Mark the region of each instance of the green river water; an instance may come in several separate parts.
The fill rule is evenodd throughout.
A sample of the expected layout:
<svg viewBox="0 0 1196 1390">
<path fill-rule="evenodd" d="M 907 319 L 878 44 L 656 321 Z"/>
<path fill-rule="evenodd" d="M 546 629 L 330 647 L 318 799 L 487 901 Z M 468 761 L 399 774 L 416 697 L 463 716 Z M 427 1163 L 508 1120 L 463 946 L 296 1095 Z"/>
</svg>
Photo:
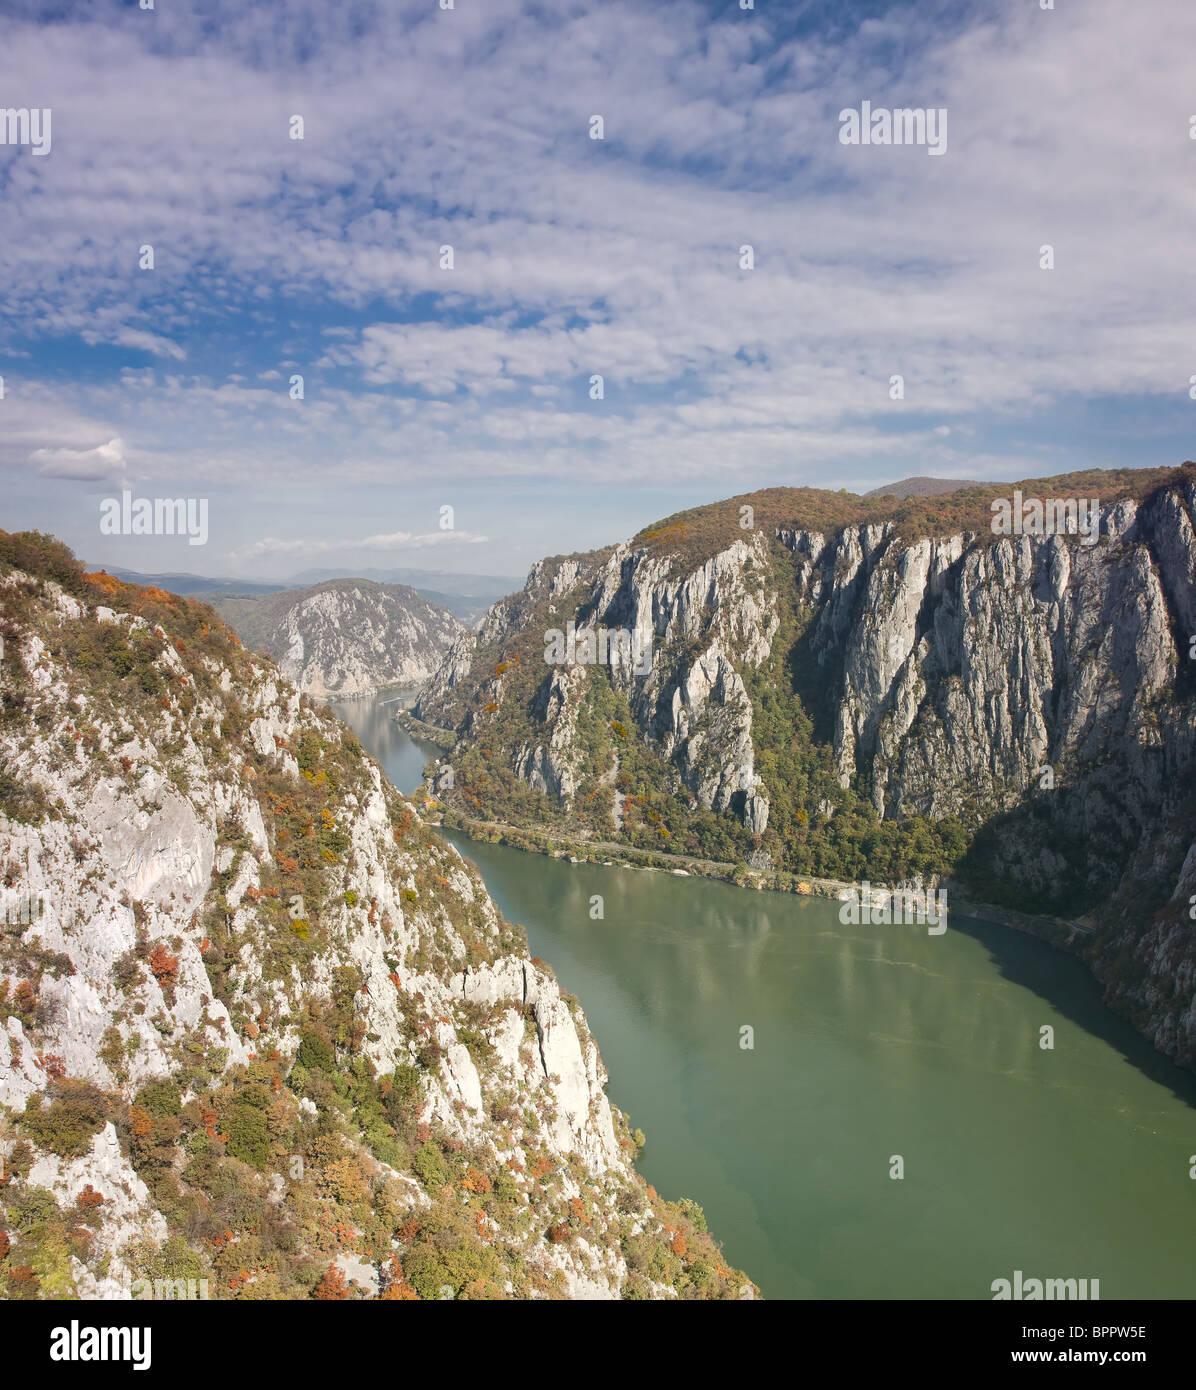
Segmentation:
<svg viewBox="0 0 1196 1390">
<path fill-rule="evenodd" d="M 531 951 L 552 965 L 564 987 L 579 997 L 610 1074 L 608 1095 L 648 1137 L 639 1168 L 665 1197 L 691 1196 L 701 1204 L 728 1257 L 773 1298 L 991 1298 L 995 1278 L 1099 1278 L 1101 1298 L 1196 1298 L 1196 1080 L 1167 1062 L 1101 1005 L 1097 985 L 1079 963 L 1024 935 L 981 921 L 953 917 L 942 936 L 914 926 L 842 926 L 836 903 L 744 890 L 696 878 L 555 860 L 453 835 L 448 837 L 477 865 L 503 914 L 525 926 Z M 428 753 L 389 720 L 394 708 L 362 702 L 335 706 L 402 791 L 414 789 Z M 1055 1030 L 1053 1051 L 1038 1046 L 1044 1024 Z M 603 920 L 590 919 L 593 895 L 603 898 Z M 891 1159 L 903 1159 L 904 1178 L 890 1178 Z M 743 1028 L 754 1029 L 754 1047 L 740 1047 Z"/>
</svg>

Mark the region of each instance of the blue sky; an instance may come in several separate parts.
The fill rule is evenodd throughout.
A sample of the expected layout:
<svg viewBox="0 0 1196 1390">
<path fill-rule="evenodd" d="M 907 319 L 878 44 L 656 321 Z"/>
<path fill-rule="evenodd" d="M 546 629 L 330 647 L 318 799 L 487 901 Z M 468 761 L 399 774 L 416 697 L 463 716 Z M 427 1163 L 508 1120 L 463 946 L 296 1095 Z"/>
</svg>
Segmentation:
<svg viewBox="0 0 1196 1390">
<path fill-rule="evenodd" d="M 0 6 L 0 106 L 51 109 L 51 152 L 0 145 L 0 457 L 5 499 L 0 525 L 52 529 L 91 561 L 275 579 L 312 567 L 414 567 L 519 575 L 540 555 L 609 543 L 681 507 L 776 483 L 865 489 L 912 472 L 1007 480 L 1083 467 L 1172 465 L 1191 455 L 1196 167 L 1190 56 L 1196 49 L 1196 9 L 1186 0 L 933 4 L 519 3 L 515 0 L 237 3 L 8 3 Z M 136 495 L 208 498 L 209 541 L 100 535 L 100 500 L 127 487 Z M 838 112 L 866 100 L 874 107 L 946 108 L 948 149 L 840 145 Z M 1054 246 L 1055 269 L 1039 269 L 1041 245 Z M 904 377 L 904 400 L 889 399 L 892 375 Z M 139 269 L 141 246 L 153 245 L 154 269 Z"/>
</svg>

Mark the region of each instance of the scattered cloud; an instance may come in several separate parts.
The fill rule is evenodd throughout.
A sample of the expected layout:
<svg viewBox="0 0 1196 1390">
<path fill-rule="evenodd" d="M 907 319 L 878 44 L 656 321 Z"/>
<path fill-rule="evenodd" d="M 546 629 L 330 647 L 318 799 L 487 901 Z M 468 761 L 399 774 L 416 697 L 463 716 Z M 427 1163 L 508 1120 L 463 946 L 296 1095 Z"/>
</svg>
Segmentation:
<svg viewBox="0 0 1196 1390">
<path fill-rule="evenodd" d="M 271 555 L 300 554 L 320 554 L 332 551 L 395 551 L 482 544 L 487 543 L 488 537 L 464 531 L 444 530 L 426 533 L 412 533 L 403 531 L 369 536 L 359 539 L 330 539 L 326 538 L 284 539 L 269 537 L 258 539 L 233 554 L 235 558 L 253 558 Z"/>
<path fill-rule="evenodd" d="M 29 460 L 37 465 L 39 474 L 44 477 L 86 481 L 109 481 L 124 477 L 126 461 L 123 440 L 117 438 L 87 450 L 41 448 L 34 451 Z"/>
<path fill-rule="evenodd" d="M 0 241 L 0 361 L 20 365 L 5 383 L 0 468 L 72 469 L 45 476 L 90 478 L 96 439 L 123 438 L 132 458 L 191 489 L 240 488 L 261 532 L 295 489 L 323 491 L 331 503 L 384 480 L 408 488 L 437 478 L 453 495 L 490 480 L 693 486 L 718 494 L 776 482 L 853 484 L 912 472 L 978 476 L 980 459 L 993 470 L 1177 461 L 1189 423 L 1190 332 L 1175 308 L 1191 291 L 1192 160 L 1190 63 L 1196 15 L 1188 0 L 1160 0 L 1142 15 L 1113 0 L 1048 13 L 1035 7 L 901 6 L 866 19 L 732 7 L 716 17 L 694 0 L 543 7 L 507 0 L 443 11 L 417 0 L 368 9 L 294 0 L 283 24 L 265 8 L 218 0 L 155 27 L 118 0 L 61 6 L 47 22 L 30 5 L 6 21 L 0 83 L 55 111 L 53 154 L 0 148 L 6 230 Z M 932 160 L 920 149 L 839 145 L 838 111 L 862 102 L 947 108 L 948 152 Z M 288 138 L 293 114 L 304 115 L 304 140 Z M 592 115 L 603 115 L 605 139 L 590 140 Z M 154 246 L 154 270 L 138 268 L 144 244 Z"/>
</svg>

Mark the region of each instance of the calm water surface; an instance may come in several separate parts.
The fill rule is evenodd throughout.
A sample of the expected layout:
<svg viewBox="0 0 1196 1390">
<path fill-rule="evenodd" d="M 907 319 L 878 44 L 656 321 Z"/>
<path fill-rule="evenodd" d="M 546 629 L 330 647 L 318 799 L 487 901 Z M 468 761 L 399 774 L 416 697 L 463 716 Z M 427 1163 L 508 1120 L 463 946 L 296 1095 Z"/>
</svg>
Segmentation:
<svg viewBox="0 0 1196 1390">
<path fill-rule="evenodd" d="M 531 950 L 553 965 L 564 987 L 580 997 L 610 1073 L 609 1095 L 649 1137 L 640 1168 L 664 1196 L 697 1198 L 732 1263 L 745 1269 L 771 1298 L 991 1298 L 991 1282 L 1020 1268 L 1026 1276 L 1099 1278 L 1101 1297 L 1196 1298 L 1196 1183 L 1188 1175 L 1196 1145 L 1196 1080 L 1174 1068 L 1100 1006 L 1098 988 L 1078 963 L 1006 928 L 956 917 L 942 937 L 916 927 L 844 927 L 836 905 L 664 874 L 563 862 L 449 835 L 478 868 L 504 914 L 526 926 Z M 430 755 L 388 720 L 391 710 L 363 702 L 337 707 L 402 791 L 413 790 Z M 1054 1028 L 1054 1051 L 1039 1049 L 1041 1026 Z M 904 1180 L 889 1177 L 893 1155 L 904 1159 Z M 603 897 L 604 919 L 590 918 L 591 896 Z M 739 1047 L 743 1027 L 754 1029 L 754 1049 Z"/>
</svg>

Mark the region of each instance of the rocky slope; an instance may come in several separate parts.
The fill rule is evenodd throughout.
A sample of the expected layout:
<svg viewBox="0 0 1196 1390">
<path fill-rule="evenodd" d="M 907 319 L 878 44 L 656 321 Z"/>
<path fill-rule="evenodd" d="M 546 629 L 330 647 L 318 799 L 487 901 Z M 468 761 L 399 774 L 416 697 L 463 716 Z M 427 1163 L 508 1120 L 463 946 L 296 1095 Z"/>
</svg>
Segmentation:
<svg viewBox="0 0 1196 1390">
<path fill-rule="evenodd" d="M 976 894 L 1031 911 L 1091 916 L 1076 943 L 1106 986 L 1108 999 L 1168 1054 L 1196 1066 L 1196 957 L 1191 922 L 1196 830 L 1196 466 L 1181 469 L 1073 475 L 1016 484 L 1025 497 L 1100 499 L 1100 534 L 993 535 L 992 501 L 1012 495 L 1013 484 L 907 499 L 775 488 L 677 516 L 610 550 L 538 563 L 522 592 L 495 604 L 478 632 L 462 634 L 422 693 L 415 714 L 457 734 L 450 805 L 468 815 L 749 865 L 848 880 L 897 881 L 954 874 Z M 583 638 L 604 628 L 638 632 L 651 649 L 650 669 L 585 660 Z M 577 660 L 549 664 L 547 633 L 573 623 Z"/>
<path fill-rule="evenodd" d="M 413 688 L 427 679 L 464 626 L 447 609 L 405 586 L 354 579 L 334 579 L 310 588 L 252 597 L 213 597 L 209 602 L 249 647 L 275 658 L 283 674 L 303 692 L 319 700 L 362 697 L 387 687 Z"/>
<path fill-rule="evenodd" d="M 218 1298 L 754 1297 L 751 1281 L 727 1267 L 694 1202 L 664 1203 L 632 1167 L 642 1138 L 606 1100 L 603 1067 L 581 1010 L 494 907 L 474 869 L 423 824 L 345 727 L 314 706 L 268 661 L 247 654 L 204 604 L 83 573 L 57 542 L 0 532 L 0 854 L 6 909 L 0 937 L 0 1289 L 6 1297 L 128 1298 L 137 1280 L 162 1281 Z"/>
</svg>

